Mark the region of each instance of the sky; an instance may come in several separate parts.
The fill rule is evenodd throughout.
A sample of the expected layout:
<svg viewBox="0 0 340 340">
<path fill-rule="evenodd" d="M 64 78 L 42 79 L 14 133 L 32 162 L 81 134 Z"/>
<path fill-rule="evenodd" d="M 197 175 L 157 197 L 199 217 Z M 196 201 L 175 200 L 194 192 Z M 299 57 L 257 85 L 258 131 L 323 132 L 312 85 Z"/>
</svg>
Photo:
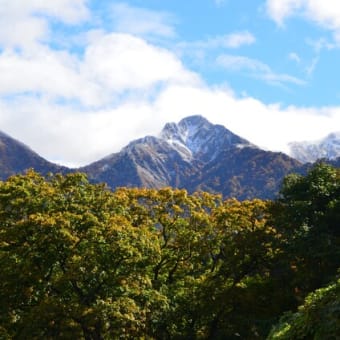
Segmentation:
<svg viewBox="0 0 340 340">
<path fill-rule="evenodd" d="M 221 124 L 233 132 L 267 150 L 288 152 L 287 143 L 293 141 L 316 140 L 340 129 L 340 2 L 332 0 L 131 0 L 124 1 L 94 0 L 0 0 L 0 130 L 21 141 L 48 160 L 73 167 L 85 165 L 118 151 L 132 140 L 148 135 L 157 135 L 166 122 L 176 122 L 185 117 L 199 114 L 215 124 Z"/>
</svg>

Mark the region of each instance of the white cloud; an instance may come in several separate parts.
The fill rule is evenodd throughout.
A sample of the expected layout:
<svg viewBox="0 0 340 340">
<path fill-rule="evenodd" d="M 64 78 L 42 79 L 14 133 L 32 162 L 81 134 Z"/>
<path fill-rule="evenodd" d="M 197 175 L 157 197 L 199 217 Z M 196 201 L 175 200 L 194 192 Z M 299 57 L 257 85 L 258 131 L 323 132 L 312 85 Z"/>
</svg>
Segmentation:
<svg viewBox="0 0 340 340">
<path fill-rule="evenodd" d="M 290 52 L 288 56 L 289 60 L 291 60 L 298 64 L 301 62 L 301 58 L 300 57 L 297 53 L 293 52 Z"/>
<path fill-rule="evenodd" d="M 164 88 L 152 99 L 137 98 L 126 103 L 122 103 L 115 108 L 110 106 L 106 108 L 79 110 L 66 104 L 62 106 L 45 98 L 23 97 L 11 104 L 0 100 L 0 124 L 5 131 L 26 143 L 45 157 L 51 160 L 60 160 L 65 164 L 83 165 L 112 153 L 118 151 L 131 140 L 150 134 L 157 135 L 165 123 L 171 121 L 178 121 L 184 117 L 195 114 L 203 115 L 213 123 L 223 124 L 232 131 L 260 146 L 272 150 L 287 151 L 287 143 L 293 140 L 307 140 L 321 138 L 334 130 L 334 126 L 340 126 L 340 108 L 326 108 L 320 109 L 289 107 L 284 109 L 278 105 L 266 105 L 252 97 L 237 98 L 231 92 L 221 88 L 210 88 L 203 85 L 173 84 Z"/>
<path fill-rule="evenodd" d="M 284 20 L 288 17 L 292 15 L 296 10 L 300 9 L 304 1 L 305 0 L 267 0 L 267 11 L 271 18 L 276 21 L 279 25 L 282 25 Z"/>
<path fill-rule="evenodd" d="M 88 18 L 90 14 L 86 4 L 86 0 L 65 0 L 51 1 L 29 0 L 21 1 L 23 0 L 0 0 L 0 46 L 26 47 L 48 38 L 50 34 L 49 27 L 48 18 L 54 18 L 66 24 L 75 24 Z"/>
<path fill-rule="evenodd" d="M 335 42 L 337 46 L 340 46 L 340 31 L 337 31 L 334 35 Z"/>
<path fill-rule="evenodd" d="M 179 47 L 183 49 L 184 48 L 188 50 L 196 49 L 217 49 L 221 48 L 226 49 L 234 49 L 239 48 L 244 45 L 250 45 L 256 42 L 256 39 L 254 35 L 247 31 L 242 31 L 238 32 L 234 32 L 229 34 L 212 37 L 202 40 L 190 42 L 183 42 L 179 44 Z"/>
<path fill-rule="evenodd" d="M 243 46 L 251 45 L 256 42 L 256 37 L 251 33 L 247 31 L 238 31 L 223 35 L 219 35 L 200 40 L 188 42 L 181 42 L 176 45 L 177 55 L 188 56 L 194 64 L 199 65 L 205 65 L 214 62 L 214 55 L 222 52 L 222 50 L 231 49 L 237 49 Z"/>
<path fill-rule="evenodd" d="M 37 95 L 45 95 L 54 98 L 60 98 L 73 100 L 75 99 L 86 105 L 92 105 L 96 104 L 101 96 L 102 90 L 97 84 L 79 73 L 79 60 L 66 52 L 57 52 L 41 46 L 35 49 L 33 53 L 19 53 L 12 50 L 5 50 L 0 56 L 0 71 L 1 75 L 0 84 L 0 94 L 5 95 L 19 95 L 23 93 L 29 93 Z"/>
<path fill-rule="evenodd" d="M 151 93 L 154 88 L 172 83 L 185 83 L 192 84 L 200 82 L 199 76 L 185 69 L 179 59 L 169 51 L 152 45 L 139 38 L 126 34 L 114 34 L 98 35 L 97 39 L 88 45 L 82 58 L 72 55 L 66 51 L 56 51 L 44 46 L 37 46 L 30 52 L 19 52 L 9 49 L 0 54 L 0 95 L 19 95 L 25 93 L 48 97 L 55 100 L 69 100 L 78 102 L 83 105 L 92 106 L 100 106 L 105 104 L 118 102 L 120 96 L 132 91 L 143 91 L 137 95 Z"/>
<path fill-rule="evenodd" d="M 315 21 L 319 24 L 323 26 L 332 30 L 340 30 L 340 4 L 338 1 L 330 0 L 311 0 L 307 1 L 305 0 L 305 9 L 307 17 Z"/>
<path fill-rule="evenodd" d="M 308 77 L 311 77 L 313 74 L 319 62 L 320 56 L 318 55 L 312 59 L 309 63 L 304 63 L 303 70 Z M 299 55 L 293 52 L 291 52 L 290 54 L 289 52 L 288 59 L 290 60 L 301 66 L 302 65 L 302 61 Z"/>
<path fill-rule="evenodd" d="M 74 166 L 83 165 L 117 151 L 131 140 L 142 136 L 150 130 L 157 119 L 151 115 L 155 113 L 150 111 L 150 107 L 141 101 L 128 104 L 122 104 L 115 108 L 111 107 L 92 110 L 80 110 L 69 105 L 61 105 L 44 98 L 36 98 L 29 96 L 23 96 L 10 105 L 4 101 L 0 101 L 0 107 L 2 111 L 0 118 L 1 127 L 9 134 L 25 143 L 38 153 L 50 160 Z"/>
<path fill-rule="evenodd" d="M 327 39 L 323 38 L 316 39 L 318 40 L 308 39 L 306 40 L 307 44 L 311 46 L 318 55 L 323 49 L 327 50 L 331 50 L 335 48 L 340 45 L 340 40 L 338 40 L 338 36 L 340 36 L 340 31 L 334 34 L 335 42 L 331 42 Z"/>
<path fill-rule="evenodd" d="M 197 87 L 201 82 L 200 77 L 186 69 L 175 55 L 169 51 L 152 45 L 141 39 L 127 34 L 106 34 L 100 33 L 88 45 L 82 57 L 73 55 L 66 51 L 56 51 L 39 44 L 29 51 L 16 51 L 9 48 L 0 54 L 0 94 L 2 98 L 0 105 L 0 123 L 1 129 L 26 143 L 46 158 L 66 164 L 85 164 L 114 151 L 132 139 L 143 136 L 157 121 L 157 113 L 150 109 L 150 100 L 167 86 L 184 84 Z"/>
<path fill-rule="evenodd" d="M 297 78 L 290 75 L 284 74 L 275 73 L 268 65 L 258 60 L 242 56 L 239 56 L 223 54 L 218 57 L 216 61 L 218 65 L 223 67 L 228 70 L 235 71 L 245 71 L 247 75 L 255 78 L 260 79 L 270 84 L 277 85 L 284 85 L 285 83 L 289 83 L 297 85 L 303 85 L 306 83 L 302 80 Z"/>
<path fill-rule="evenodd" d="M 244 32 L 240 32 L 231 34 L 228 36 L 226 36 L 225 46 L 228 47 L 233 48 L 237 48 L 243 45 L 248 45 L 253 44 L 256 40 L 254 36 L 250 33 L 246 31 Z"/>
<path fill-rule="evenodd" d="M 240 71 L 238 70 L 246 69 L 252 71 L 267 72 L 270 68 L 265 64 L 257 60 L 242 56 L 229 55 L 225 54 L 218 57 L 217 62 L 222 66 L 228 69 L 235 70 Z"/>
<path fill-rule="evenodd" d="M 286 18 L 296 15 L 302 16 L 310 20 L 327 29 L 334 31 L 340 31 L 340 5 L 339 1 L 329 0 L 267 0 L 267 11 L 271 18 L 281 25 L 282 25 Z"/>
<path fill-rule="evenodd" d="M 86 49 L 84 60 L 84 71 L 88 78 L 93 79 L 103 87 L 108 89 L 113 92 L 120 93 L 127 90 L 134 90 L 138 89 L 151 90 L 149 88 L 162 82 L 186 82 L 190 83 L 199 81 L 199 77 L 184 68 L 182 64 L 176 56 L 167 50 L 157 47 L 147 43 L 143 40 L 127 34 L 121 34 L 113 33 L 103 37 Z"/>
<path fill-rule="evenodd" d="M 313 59 L 310 64 L 306 67 L 305 71 L 308 76 L 311 76 L 314 72 L 317 65 L 319 61 L 319 56 L 318 56 L 314 58 Z"/>
<path fill-rule="evenodd" d="M 176 35 L 174 27 L 174 17 L 170 14 L 165 12 L 153 11 L 148 9 L 133 7 L 125 3 L 117 3 L 112 6 L 112 15 L 114 22 L 114 27 L 116 31 L 121 32 L 144 36 L 151 35 L 156 35 L 166 37 L 173 37 Z"/>
</svg>

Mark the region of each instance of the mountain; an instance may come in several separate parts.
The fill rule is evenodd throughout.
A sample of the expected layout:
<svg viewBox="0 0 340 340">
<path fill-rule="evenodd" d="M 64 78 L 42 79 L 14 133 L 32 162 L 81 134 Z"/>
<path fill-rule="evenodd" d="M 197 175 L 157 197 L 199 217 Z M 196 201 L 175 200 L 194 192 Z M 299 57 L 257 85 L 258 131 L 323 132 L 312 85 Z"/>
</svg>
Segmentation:
<svg viewBox="0 0 340 340">
<path fill-rule="evenodd" d="M 0 179 L 3 180 L 14 174 L 21 173 L 28 169 L 33 168 L 38 172 L 43 174 L 47 174 L 49 172 L 62 172 L 67 170 L 66 168 L 49 162 L 41 157 L 27 146 L 2 132 L 0 132 Z"/>
<path fill-rule="evenodd" d="M 132 141 L 120 151 L 79 169 L 68 169 L 49 162 L 41 157 L 25 145 L 3 133 L 0 133 L 0 179 L 4 179 L 13 174 L 22 172 L 30 167 L 43 174 L 61 172 L 81 171 L 86 173 L 92 182 L 103 182 L 113 189 L 124 186 L 133 187 L 159 188 L 169 186 L 179 188 L 184 188 L 191 192 L 202 190 L 221 194 L 225 197 L 235 197 L 239 199 L 257 198 L 273 198 L 277 193 L 283 177 L 292 172 L 301 172 L 305 170 L 300 162 L 282 153 L 264 151 L 248 141 L 238 136 L 222 126 L 212 124 L 201 116 L 193 116 L 182 119 L 179 123 L 167 123 L 158 136 L 148 136 Z"/>
<path fill-rule="evenodd" d="M 293 142 L 289 144 L 290 150 L 290 155 L 294 158 L 304 163 L 310 162 L 314 162 L 319 159 L 326 159 L 333 160 L 340 157 L 340 132 L 330 134 L 326 137 L 320 140 L 315 141 Z"/>
<path fill-rule="evenodd" d="M 221 150 L 244 146 L 252 146 L 249 142 L 237 136 L 220 125 L 213 125 L 201 116 L 192 116 L 182 120 L 178 123 L 167 123 L 158 137 L 149 136 L 133 141 L 120 151 L 90 165 L 80 169 L 89 175 L 92 180 L 108 183 L 113 188 L 120 186 L 152 187 L 156 188 L 168 186 L 187 188 L 189 178 L 195 178 L 201 174 L 201 169 L 208 163 L 216 158 Z"/>
<path fill-rule="evenodd" d="M 90 179 L 97 182 L 106 182 L 112 189 L 121 186 L 158 188 L 168 186 L 186 189 L 190 192 L 201 190 L 220 193 L 225 197 L 233 196 L 242 199 L 258 197 L 263 198 L 272 198 L 277 192 L 283 177 L 289 173 L 299 169 L 301 163 L 285 154 L 265 151 L 260 149 L 248 141 L 236 135 L 221 125 L 213 125 L 201 116 L 192 116 L 183 119 L 178 123 L 168 123 L 157 137 L 149 136 L 133 141 L 119 152 L 106 157 L 79 170 L 87 173 Z"/>
</svg>

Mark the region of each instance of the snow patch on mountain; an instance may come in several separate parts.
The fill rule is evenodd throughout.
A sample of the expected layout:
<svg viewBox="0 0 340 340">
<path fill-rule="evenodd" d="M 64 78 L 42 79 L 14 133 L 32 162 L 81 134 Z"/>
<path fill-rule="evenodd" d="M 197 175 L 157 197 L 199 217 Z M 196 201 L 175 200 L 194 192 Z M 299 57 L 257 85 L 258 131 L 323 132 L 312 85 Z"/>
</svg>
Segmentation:
<svg viewBox="0 0 340 340">
<path fill-rule="evenodd" d="M 340 157 L 340 131 L 329 134 L 329 135 L 324 138 L 319 140 L 313 141 L 293 142 L 289 143 L 290 153 L 291 156 L 300 161 L 305 163 L 310 162 L 315 162 L 316 160 L 324 158 L 332 160 Z"/>
<path fill-rule="evenodd" d="M 147 169 L 150 173 L 154 173 L 154 178 L 157 171 L 167 177 L 178 172 L 178 168 L 169 169 L 175 165 L 181 163 L 184 167 L 190 166 L 195 162 L 195 168 L 198 164 L 206 164 L 217 158 L 221 152 L 247 147 L 258 148 L 246 140 L 236 135 L 221 125 L 214 125 L 201 116 L 197 115 L 184 118 L 178 123 L 167 123 L 158 136 L 146 136 L 132 141 L 118 153 L 109 155 L 96 163 L 100 165 L 100 171 L 104 173 L 110 169 L 110 164 L 120 156 L 124 155 L 133 162 Z M 143 172 L 143 179 L 146 175 Z M 138 168 L 138 172 L 142 171 Z"/>
<path fill-rule="evenodd" d="M 199 156 L 208 162 L 212 160 L 223 150 L 236 147 L 253 146 L 251 143 L 234 134 L 221 125 L 214 125 L 201 116 L 195 115 L 182 119 L 178 124 L 174 123 L 167 123 L 158 137 L 160 138 L 173 146 L 185 159 L 191 159 Z"/>
</svg>

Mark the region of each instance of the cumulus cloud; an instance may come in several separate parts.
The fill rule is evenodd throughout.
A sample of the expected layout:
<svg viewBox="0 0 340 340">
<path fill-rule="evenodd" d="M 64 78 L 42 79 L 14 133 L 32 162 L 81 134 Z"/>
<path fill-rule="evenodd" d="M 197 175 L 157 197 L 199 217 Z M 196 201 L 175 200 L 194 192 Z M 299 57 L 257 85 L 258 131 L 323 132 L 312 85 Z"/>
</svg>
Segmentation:
<svg viewBox="0 0 340 340">
<path fill-rule="evenodd" d="M 338 32 L 340 29 L 340 3 L 336 1 L 332 0 L 267 0 L 266 4 L 268 13 L 272 19 L 276 21 L 278 24 L 282 25 L 285 19 L 294 15 L 300 15 L 310 20 L 327 29 Z"/>
<path fill-rule="evenodd" d="M 103 87 L 117 93 L 128 90 L 140 89 L 149 90 L 154 85 L 158 85 L 162 82 L 172 83 L 173 82 L 194 82 L 199 81 L 199 77 L 193 73 L 185 69 L 179 59 L 172 53 L 167 50 L 152 45 L 139 38 L 126 34 L 121 34 L 113 33 L 104 36 L 96 42 L 88 47 L 85 53 L 84 60 L 84 71 L 89 78 L 93 79 Z"/>
<path fill-rule="evenodd" d="M 46 99 L 24 97 L 17 101 L 11 106 L 1 101 L 0 106 L 2 113 L 0 121 L 2 127 L 9 133 L 23 141 L 48 159 L 72 165 L 83 165 L 117 151 L 133 139 L 147 135 L 157 135 L 165 123 L 171 121 L 178 121 L 184 117 L 195 114 L 203 115 L 212 122 L 225 125 L 230 130 L 258 145 L 270 150 L 288 150 L 286 144 L 293 140 L 305 140 L 321 138 L 327 134 L 340 124 L 340 108 L 332 108 L 317 109 L 290 107 L 284 109 L 278 105 L 266 105 L 252 97 L 237 98 L 232 93 L 221 88 L 212 88 L 202 85 L 173 84 L 161 90 L 155 98 L 146 100 L 141 98 L 123 103 L 116 107 L 110 107 L 93 110 L 80 111 L 70 106 L 61 106 Z"/>
<path fill-rule="evenodd" d="M 258 60 L 242 56 L 223 54 L 225 55 L 220 55 L 217 59 L 217 64 L 223 67 L 228 70 L 233 71 L 245 71 L 245 74 L 255 78 L 260 79 L 270 84 L 283 86 L 285 83 L 289 83 L 297 85 L 303 85 L 306 83 L 304 81 L 293 76 L 285 74 L 276 73 L 266 64 Z"/>
<path fill-rule="evenodd" d="M 75 24 L 80 22 L 89 18 L 90 13 L 86 5 L 86 0 L 66 0 L 50 1 L 28 0 L 23 1 L 19 0 L 0 0 L 0 45 L 8 47 L 27 47 L 39 41 L 48 39 L 50 32 L 48 18 L 54 18 L 66 24 Z"/>
<path fill-rule="evenodd" d="M 88 105 L 96 103 L 101 96 L 101 90 L 97 84 L 79 73 L 79 60 L 66 52 L 53 51 L 47 48 L 40 47 L 35 49 L 33 53 L 19 53 L 12 50 L 5 50 L 0 56 L 0 71 L 1 75 L 0 86 L 0 94 L 5 95 L 19 95 L 23 93 L 29 93 L 37 95 L 45 95 L 54 98 L 60 98 L 73 100 L 76 99 L 83 104 Z"/>
<path fill-rule="evenodd" d="M 151 133 L 153 125 L 157 120 L 157 115 L 153 117 L 149 106 L 140 99 L 135 102 L 123 103 L 117 107 L 109 107 L 92 110 L 88 108 L 84 110 L 68 105 L 61 105 L 46 98 L 35 98 L 31 96 L 23 96 L 10 103 L 0 100 L 0 106 L 2 113 L 0 117 L 1 128 L 7 133 L 25 143 L 42 156 L 52 161 L 71 166 L 78 166 L 83 165 L 117 151 L 131 140 L 142 136 L 146 133 Z"/>
<path fill-rule="evenodd" d="M 76 101 L 83 105 L 98 106 L 113 102 L 121 95 L 134 90 L 138 90 L 151 93 L 153 88 L 160 86 L 165 83 L 199 83 L 199 77 L 185 68 L 177 57 L 167 50 L 152 45 L 139 38 L 126 34 L 113 33 L 100 36 L 92 43 L 88 45 L 82 58 L 65 51 L 56 51 L 44 46 L 38 46 L 30 52 L 20 52 L 9 49 L 0 54 L 0 70 L 1 74 L 0 87 L 0 95 L 16 95 L 27 93 L 49 96 L 50 98 Z"/>
<path fill-rule="evenodd" d="M 270 17 L 279 24 L 282 25 L 284 20 L 288 17 L 295 13 L 295 11 L 299 10 L 303 4 L 304 0 L 267 0 L 266 7 L 267 7 L 267 11 Z"/>
</svg>

